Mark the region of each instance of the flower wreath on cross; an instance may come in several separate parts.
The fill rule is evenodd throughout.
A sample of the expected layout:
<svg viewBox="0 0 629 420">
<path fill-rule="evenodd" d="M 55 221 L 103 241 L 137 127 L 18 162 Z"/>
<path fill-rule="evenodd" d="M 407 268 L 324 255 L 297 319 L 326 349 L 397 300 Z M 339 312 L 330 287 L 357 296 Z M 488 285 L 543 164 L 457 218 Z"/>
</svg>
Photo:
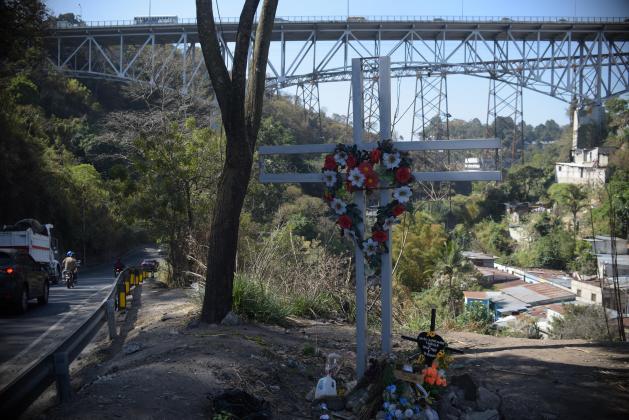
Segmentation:
<svg viewBox="0 0 629 420">
<path fill-rule="evenodd" d="M 363 252 L 370 268 L 378 275 L 380 271 L 381 254 L 389 252 L 386 242 L 388 238 L 387 230 L 395 224 L 399 223 L 398 217 L 406 211 L 412 211 L 410 200 L 413 190 L 408 186 L 413 180 L 411 167 L 412 163 L 407 153 L 401 153 L 394 148 L 391 140 L 379 141 L 377 148 L 371 151 L 359 150 L 356 145 L 337 144 L 334 154 L 327 155 L 322 169 L 323 179 L 325 184 L 324 199 L 333 213 L 342 235 L 352 238 Z M 368 239 L 361 237 L 358 227 L 363 222 L 361 214 L 356 204 L 350 202 L 349 193 L 363 190 L 370 194 L 374 189 L 393 189 L 393 199 L 387 205 L 377 207 L 376 220 L 371 227 Z"/>
</svg>

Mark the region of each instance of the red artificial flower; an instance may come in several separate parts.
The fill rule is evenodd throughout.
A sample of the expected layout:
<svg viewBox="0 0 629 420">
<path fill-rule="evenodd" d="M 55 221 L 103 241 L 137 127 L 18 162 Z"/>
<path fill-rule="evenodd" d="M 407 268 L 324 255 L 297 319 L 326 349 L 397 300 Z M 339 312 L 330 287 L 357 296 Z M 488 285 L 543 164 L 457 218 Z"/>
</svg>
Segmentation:
<svg viewBox="0 0 629 420">
<path fill-rule="evenodd" d="M 372 171 L 372 172 L 369 173 L 365 175 L 365 187 L 368 189 L 372 189 L 377 188 L 379 184 L 379 180 L 378 177 L 376 173 Z"/>
<path fill-rule="evenodd" d="M 398 204 L 392 208 L 392 214 L 396 217 L 402 214 L 406 209 L 404 205 L 402 204 Z"/>
<path fill-rule="evenodd" d="M 353 169 L 355 166 L 356 168 L 357 162 L 356 157 L 352 154 L 350 154 L 347 159 L 346 162 L 346 164 L 348 169 Z"/>
<path fill-rule="evenodd" d="M 382 152 L 381 153 L 380 149 L 375 149 L 370 152 L 370 161 L 374 164 L 376 164 L 380 162 L 380 160 Z"/>
<path fill-rule="evenodd" d="M 337 223 L 341 228 L 345 229 L 349 229 L 352 225 L 352 220 L 349 216 L 345 215 L 342 215 L 338 218 Z"/>
<path fill-rule="evenodd" d="M 359 171 L 367 177 L 367 176 L 373 172 L 373 167 L 369 162 L 365 161 L 362 161 L 358 167 Z"/>
<path fill-rule="evenodd" d="M 335 160 L 333 155 L 326 155 L 325 158 L 324 169 L 329 170 L 336 170 L 337 168 L 337 164 Z"/>
<path fill-rule="evenodd" d="M 382 243 L 386 241 L 388 237 L 387 233 L 384 231 L 378 230 L 380 231 L 374 231 L 372 234 L 372 239 L 376 241 L 377 242 Z"/>
<path fill-rule="evenodd" d="M 334 197 L 331 193 L 326 191 L 323 196 L 324 201 L 327 202 L 331 202 Z"/>
<path fill-rule="evenodd" d="M 351 182 L 347 181 L 345 183 L 345 187 L 347 192 L 352 193 L 354 190 L 352 185 Z"/>
<path fill-rule="evenodd" d="M 395 174 L 395 178 L 397 182 L 401 184 L 405 184 L 409 182 L 412 176 L 411 171 L 409 167 L 400 167 L 396 170 Z"/>
</svg>

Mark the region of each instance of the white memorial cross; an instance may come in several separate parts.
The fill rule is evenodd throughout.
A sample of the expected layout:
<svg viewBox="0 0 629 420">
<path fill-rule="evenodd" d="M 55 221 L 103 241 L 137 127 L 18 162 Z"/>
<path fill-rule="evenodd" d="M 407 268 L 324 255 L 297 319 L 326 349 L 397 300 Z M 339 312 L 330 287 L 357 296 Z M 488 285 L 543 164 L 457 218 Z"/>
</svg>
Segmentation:
<svg viewBox="0 0 629 420">
<path fill-rule="evenodd" d="M 364 123 L 364 98 L 362 60 L 378 60 L 379 140 L 391 139 L 390 57 L 385 56 L 376 58 L 356 58 L 352 60 L 352 91 L 357 93 L 353 95 L 353 140 L 359 149 L 369 151 L 377 148 L 377 142 L 366 142 L 363 135 Z M 323 182 L 322 173 L 265 173 L 265 157 L 269 155 L 314 154 L 329 154 L 334 152 L 336 144 L 313 144 L 309 145 L 277 146 L 263 146 L 259 147 L 260 171 L 260 183 L 316 183 Z M 359 378 L 363 377 L 367 362 L 367 327 L 366 304 L 367 297 L 363 251 L 355 243 L 356 309 L 356 338 L 357 352 L 356 371 Z M 389 251 L 381 255 L 381 314 L 382 318 L 381 351 L 387 354 L 391 352 L 392 327 L 392 287 L 391 240 L 390 228 L 386 230 L 388 238 L 386 244 Z M 440 140 L 405 142 L 393 142 L 393 146 L 399 151 L 433 151 L 483 149 L 500 149 L 499 139 L 469 139 L 467 140 Z M 416 181 L 434 182 L 479 181 L 501 181 L 501 171 L 473 171 L 412 172 Z M 354 191 L 353 200 L 360 212 L 363 221 L 365 221 L 365 191 Z M 380 192 L 380 206 L 386 205 L 390 200 L 391 189 L 383 188 Z M 364 240 L 364 223 L 357 228 Z"/>
</svg>

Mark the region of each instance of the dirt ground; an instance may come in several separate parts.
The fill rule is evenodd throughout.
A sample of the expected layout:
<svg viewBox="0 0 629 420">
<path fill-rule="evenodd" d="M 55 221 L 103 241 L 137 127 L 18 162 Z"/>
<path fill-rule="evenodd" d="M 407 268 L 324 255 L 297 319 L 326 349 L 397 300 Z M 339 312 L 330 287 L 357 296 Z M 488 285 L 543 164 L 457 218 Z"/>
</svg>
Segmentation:
<svg viewBox="0 0 629 420">
<path fill-rule="evenodd" d="M 299 320 L 290 328 L 252 324 L 232 326 L 210 326 L 194 322 L 195 307 L 187 290 L 169 290 L 150 280 L 138 288 L 131 308 L 119 322 L 120 336 L 111 343 L 103 333 L 72 367 L 76 395 L 73 401 L 51 407 L 41 401 L 23 417 L 42 419 L 115 419 L 119 418 L 156 419 L 180 419 L 209 418 L 210 396 L 228 388 L 240 388 L 270 402 L 276 419 L 310 419 L 310 404 L 305 398 L 323 372 L 325 354 L 332 352 L 342 353 L 348 365 L 353 365 L 354 329 L 349 325 Z M 469 373 L 475 381 L 501 396 L 500 414 L 503 419 L 598 419 L 629 418 L 629 345 L 601 345 L 580 340 L 546 341 L 485 336 L 471 333 L 448 333 L 443 335 L 450 345 L 465 351 L 465 355 L 457 356 L 450 375 Z M 410 348 L 413 343 L 396 341 L 395 349 Z M 376 350 L 378 337 L 371 335 L 371 347 Z"/>
</svg>

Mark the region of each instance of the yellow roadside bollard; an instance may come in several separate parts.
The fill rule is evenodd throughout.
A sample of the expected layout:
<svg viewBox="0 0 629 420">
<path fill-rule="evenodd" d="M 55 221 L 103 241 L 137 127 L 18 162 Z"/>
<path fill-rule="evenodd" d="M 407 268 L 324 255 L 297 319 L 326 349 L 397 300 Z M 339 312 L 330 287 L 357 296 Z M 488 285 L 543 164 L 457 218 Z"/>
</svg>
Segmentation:
<svg viewBox="0 0 629 420">
<path fill-rule="evenodd" d="M 130 281 L 132 286 L 135 286 L 135 276 L 134 272 L 131 272 L 130 277 L 131 280 Z"/>
<path fill-rule="evenodd" d="M 123 285 L 119 285 L 118 290 L 118 295 L 119 293 L 118 300 L 118 309 L 126 309 L 126 295 L 125 291 L 122 286 Z"/>
<path fill-rule="evenodd" d="M 130 290 L 130 279 L 129 277 L 125 277 L 124 284 L 125 290 L 125 294 L 128 295 Z"/>
<path fill-rule="evenodd" d="M 142 284 L 144 280 L 145 276 L 145 272 L 141 272 L 140 277 L 140 284 Z"/>
</svg>

